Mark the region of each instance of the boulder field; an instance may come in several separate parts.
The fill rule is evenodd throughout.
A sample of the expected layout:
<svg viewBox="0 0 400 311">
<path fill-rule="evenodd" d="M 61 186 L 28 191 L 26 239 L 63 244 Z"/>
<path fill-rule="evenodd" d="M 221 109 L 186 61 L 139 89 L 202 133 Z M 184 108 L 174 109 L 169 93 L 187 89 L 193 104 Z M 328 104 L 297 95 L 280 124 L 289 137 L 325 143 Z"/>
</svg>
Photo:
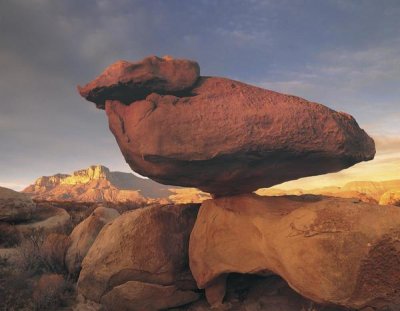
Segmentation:
<svg viewBox="0 0 400 311">
<path fill-rule="evenodd" d="M 110 128 L 127 162 L 133 170 L 158 182 L 171 185 L 195 187 L 211 194 L 213 198 L 203 202 L 198 213 L 198 205 L 171 205 L 145 208 L 121 215 L 103 227 L 83 261 L 77 289 L 86 298 L 102 304 L 109 310 L 157 310 L 183 306 L 199 299 L 204 288 L 208 304 L 228 311 L 230 298 L 227 294 L 233 275 L 260 277 L 281 276 L 297 294 L 320 304 L 353 309 L 396 310 L 400 301 L 400 245 L 400 211 L 397 207 L 365 203 L 358 200 L 310 196 L 261 197 L 251 193 L 257 189 L 304 177 L 339 171 L 360 162 L 373 159 L 375 152 L 374 142 L 350 115 L 295 96 L 282 94 L 225 78 L 200 76 L 199 65 L 193 61 L 151 56 L 135 63 L 120 61 L 110 66 L 98 78 L 78 89 L 81 95 L 106 111 Z M 243 301 L 247 303 L 264 295 L 257 289 Z M 188 308 L 201 310 L 204 306 L 201 300 Z"/>
</svg>

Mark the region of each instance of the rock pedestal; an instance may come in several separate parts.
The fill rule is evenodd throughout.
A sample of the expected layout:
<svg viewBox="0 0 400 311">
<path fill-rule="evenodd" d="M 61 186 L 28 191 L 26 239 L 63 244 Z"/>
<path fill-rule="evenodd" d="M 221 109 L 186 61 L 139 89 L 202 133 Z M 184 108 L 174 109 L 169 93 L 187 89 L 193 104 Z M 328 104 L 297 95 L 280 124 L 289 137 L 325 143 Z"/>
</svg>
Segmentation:
<svg viewBox="0 0 400 311">
<path fill-rule="evenodd" d="M 380 307 L 400 304 L 400 295 L 398 291 L 400 287 L 400 249 L 399 245 L 400 231 L 400 209 L 390 206 L 384 207 L 352 200 L 314 196 L 262 197 L 251 194 L 205 201 L 201 207 L 190 240 L 190 267 L 199 287 L 209 292 L 212 302 L 222 302 L 226 276 L 230 273 L 257 274 L 262 275 L 277 274 L 281 276 L 301 295 L 319 303 L 340 305 L 345 307 L 358 309 L 368 306 Z"/>
<path fill-rule="evenodd" d="M 212 194 L 215 199 L 204 201 L 192 232 L 197 210 L 190 211 L 177 206 L 155 210 L 151 208 L 122 215 L 111 224 L 104 227 L 84 260 L 78 288 L 87 298 L 121 310 L 153 310 L 176 306 L 196 300 L 198 296 L 186 263 L 187 240 L 190 232 L 190 268 L 198 287 L 204 289 L 207 300 L 213 305 L 222 304 L 225 294 L 226 282 L 230 273 L 266 275 L 277 274 L 284 278 L 295 291 L 316 302 L 354 308 L 391 306 L 399 302 L 400 210 L 390 206 L 383 207 L 349 200 L 318 197 L 260 197 L 250 193 L 257 189 L 304 177 L 339 171 L 360 162 L 373 159 L 375 152 L 374 142 L 359 126 L 352 116 L 304 99 L 267 90 L 225 78 L 202 77 L 197 62 L 167 58 L 150 57 L 136 63 L 121 61 L 110 66 L 97 78 L 79 89 L 81 95 L 106 111 L 110 128 L 127 162 L 133 170 L 163 184 L 195 187 Z"/>
</svg>

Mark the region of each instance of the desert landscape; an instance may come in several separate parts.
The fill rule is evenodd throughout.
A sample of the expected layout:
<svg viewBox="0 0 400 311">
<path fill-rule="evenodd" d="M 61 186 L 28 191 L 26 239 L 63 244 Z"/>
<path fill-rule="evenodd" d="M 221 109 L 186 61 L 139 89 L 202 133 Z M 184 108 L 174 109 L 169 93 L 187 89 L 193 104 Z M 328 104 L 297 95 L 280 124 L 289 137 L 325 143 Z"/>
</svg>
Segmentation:
<svg viewBox="0 0 400 311">
<path fill-rule="evenodd" d="M 398 85 L 400 74 L 400 49 L 398 33 L 400 6 L 396 1 L 373 2 L 339 1 L 274 2 L 265 0 L 201 2 L 125 1 L 92 0 L 77 9 L 78 2 L 40 0 L 28 3 L 18 0 L 0 3 L 0 31 L 5 36 L 0 46 L 1 99 L 0 136 L 2 147 L 0 186 L 0 310 L 123 311 L 189 310 L 256 311 L 400 311 L 400 113 Z M 21 28 L 15 24 L 16 17 L 27 25 Z"/>
</svg>

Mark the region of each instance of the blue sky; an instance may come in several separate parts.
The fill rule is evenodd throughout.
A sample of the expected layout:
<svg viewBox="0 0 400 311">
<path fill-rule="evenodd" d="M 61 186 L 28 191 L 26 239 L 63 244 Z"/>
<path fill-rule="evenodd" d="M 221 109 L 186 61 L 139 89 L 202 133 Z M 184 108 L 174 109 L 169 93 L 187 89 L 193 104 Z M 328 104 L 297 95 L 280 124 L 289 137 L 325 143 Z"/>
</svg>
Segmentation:
<svg viewBox="0 0 400 311">
<path fill-rule="evenodd" d="M 300 96 L 352 114 L 363 128 L 375 138 L 378 146 L 377 160 L 354 170 L 364 172 L 375 165 L 375 172 L 387 171 L 391 179 L 400 175 L 400 77 L 400 1 L 377 1 L 323 0 L 304 1 L 220 0 L 166 1 L 90 0 L 0 0 L 0 7 L 0 185 L 19 189 L 31 182 L 38 176 L 71 171 L 94 164 L 104 164 L 113 170 L 130 171 L 123 158 L 108 127 L 104 113 L 78 96 L 76 85 L 85 83 L 97 76 L 107 65 L 119 59 L 135 61 L 149 55 L 167 55 L 198 60 L 202 75 L 223 76 L 275 90 Z M 344 170 L 340 178 L 371 178 L 360 174 L 350 175 Z"/>
</svg>

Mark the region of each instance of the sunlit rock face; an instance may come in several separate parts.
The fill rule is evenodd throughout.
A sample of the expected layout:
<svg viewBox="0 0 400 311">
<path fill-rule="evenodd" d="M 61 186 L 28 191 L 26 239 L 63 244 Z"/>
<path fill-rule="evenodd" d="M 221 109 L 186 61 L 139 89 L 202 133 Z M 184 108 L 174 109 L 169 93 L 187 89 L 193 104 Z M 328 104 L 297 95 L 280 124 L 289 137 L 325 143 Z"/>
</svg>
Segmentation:
<svg viewBox="0 0 400 311">
<path fill-rule="evenodd" d="M 85 219 L 77 225 L 69 236 L 71 243 L 66 253 L 65 259 L 65 263 L 69 273 L 72 275 L 78 275 L 81 268 L 81 263 L 95 240 L 101 229 L 107 224 L 119 216 L 119 212 L 111 208 L 107 208 L 103 206 L 99 206 Z"/>
<path fill-rule="evenodd" d="M 278 93 L 224 78 L 206 77 L 179 80 L 184 93 L 176 94 L 147 76 L 159 71 L 159 64 L 145 60 L 130 65 L 142 68 L 146 72 L 142 81 L 139 74 L 132 79 L 126 70 L 120 70 L 118 65 L 112 65 L 100 76 L 80 90 L 82 96 L 98 104 L 104 100 L 110 127 L 127 162 L 133 170 L 163 184 L 195 187 L 218 196 L 250 192 L 262 187 L 267 187 L 297 178 L 339 171 L 361 161 L 371 160 L 375 153 L 374 142 L 358 125 L 350 115 L 332 110 L 322 105 L 297 97 Z M 187 66 L 179 66 L 181 60 L 170 60 L 168 72 L 174 72 L 174 76 L 184 77 L 188 74 L 193 75 Z M 101 89 L 100 99 L 89 94 L 96 94 Z M 169 75 L 159 78 L 168 81 Z M 191 65 L 191 61 L 181 61 Z"/>
<path fill-rule="evenodd" d="M 106 305 L 108 310 L 163 310 L 171 307 L 183 305 L 196 300 L 199 298 L 194 280 L 188 268 L 188 248 L 189 236 L 195 221 L 199 205 L 193 204 L 186 205 L 155 205 L 125 213 L 103 227 L 83 261 L 77 287 L 79 293 L 89 299 Z"/>
<path fill-rule="evenodd" d="M 396 189 L 398 190 L 391 190 L 384 193 L 380 198 L 379 204 L 384 205 L 392 205 L 399 206 L 400 208 L 400 189 Z"/>
<path fill-rule="evenodd" d="M 199 66 L 196 62 L 188 60 L 178 60 L 168 56 L 161 58 L 154 56 L 150 56 L 139 62 L 133 63 L 125 61 L 119 61 L 111 65 L 97 78 L 83 87 L 78 87 L 80 94 L 88 100 L 94 102 L 98 108 L 104 109 L 106 100 L 115 99 L 129 105 L 132 101 L 145 99 L 148 95 L 152 93 L 176 95 L 178 96 L 183 95 L 191 89 L 199 77 L 200 70 Z"/>
<path fill-rule="evenodd" d="M 314 196 L 261 197 L 254 194 L 236 196 L 214 199 L 203 202 L 190 238 L 189 248 L 190 267 L 200 289 L 205 287 L 207 297 L 211 303 L 222 302 L 226 278 L 229 273 L 255 274 L 262 275 L 278 274 L 284 278 L 292 288 L 303 296 L 322 304 L 334 304 L 358 310 L 368 306 L 383 310 L 396 310 L 400 302 L 400 273 L 399 262 L 400 250 L 398 246 L 400 235 L 400 209 L 394 206 L 381 206 L 354 200 Z"/>
<path fill-rule="evenodd" d="M 116 172 L 111 172 L 108 168 L 101 165 L 93 165 L 88 168 L 76 171 L 71 174 L 58 174 L 51 176 L 44 176 L 37 179 L 34 183 L 22 191 L 38 200 L 55 201 L 96 202 L 112 202 L 116 203 L 137 202 L 139 203 L 144 202 L 151 198 L 165 198 L 172 193 L 166 187 L 158 184 L 151 180 L 138 177 L 130 173 Z"/>
</svg>

